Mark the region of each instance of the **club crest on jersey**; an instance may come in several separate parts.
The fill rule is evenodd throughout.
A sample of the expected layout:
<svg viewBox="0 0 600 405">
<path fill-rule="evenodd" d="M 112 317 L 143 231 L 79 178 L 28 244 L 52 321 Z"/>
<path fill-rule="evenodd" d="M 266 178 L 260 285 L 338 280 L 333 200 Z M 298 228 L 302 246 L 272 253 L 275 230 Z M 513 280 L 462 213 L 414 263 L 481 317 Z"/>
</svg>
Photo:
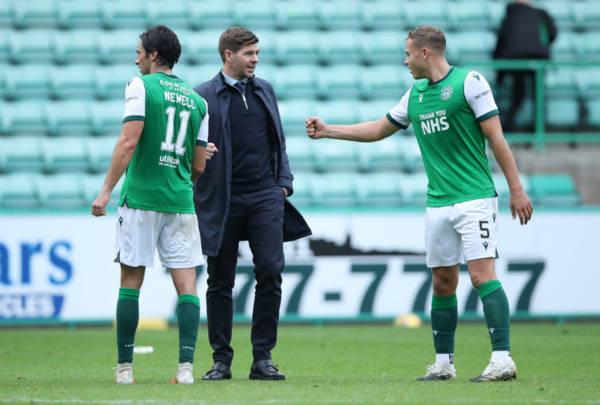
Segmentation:
<svg viewBox="0 0 600 405">
<path fill-rule="evenodd" d="M 450 86 L 446 86 L 441 89 L 441 99 L 443 100 L 447 100 L 451 98 L 453 93 L 453 88 Z"/>
</svg>

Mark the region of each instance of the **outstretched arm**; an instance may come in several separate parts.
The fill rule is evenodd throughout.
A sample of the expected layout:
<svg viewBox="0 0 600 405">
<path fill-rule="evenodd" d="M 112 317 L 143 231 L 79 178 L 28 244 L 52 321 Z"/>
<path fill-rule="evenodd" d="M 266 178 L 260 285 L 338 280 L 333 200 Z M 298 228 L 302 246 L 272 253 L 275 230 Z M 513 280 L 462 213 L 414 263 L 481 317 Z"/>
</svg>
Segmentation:
<svg viewBox="0 0 600 405">
<path fill-rule="evenodd" d="M 496 159 L 502 170 L 507 180 L 510 192 L 510 209 L 514 220 L 518 214 L 521 225 L 526 225 L 531 218 L 533 211 L 533 207 L 528 197 L 523 188 L 518 175 L 516 164 L 509 146 L 504 137 L 498 115 L 495 115 L 479 123 L 483 132 L 489 142 Z"/>
<path fill-rule="evenodd" d="M 399 128 L 393 124 L 384 116 L 378 120 L 350 125 L 327 125 L 319 117 L 311 117 L 306 120 L 305 125 L 308 136 L 313 139 L 327 138 L 363 142 L 372 142 L 380 140 L 387 137 L 396 132 Z"/>
</svg>

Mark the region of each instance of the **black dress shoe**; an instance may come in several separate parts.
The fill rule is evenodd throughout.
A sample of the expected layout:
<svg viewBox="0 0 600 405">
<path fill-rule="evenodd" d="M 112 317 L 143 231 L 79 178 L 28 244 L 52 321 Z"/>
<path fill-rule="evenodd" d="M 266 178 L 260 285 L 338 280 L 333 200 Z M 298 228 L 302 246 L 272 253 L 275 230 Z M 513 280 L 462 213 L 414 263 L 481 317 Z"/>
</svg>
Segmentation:
<svg viewBox="0 0 600 405">
<path fill-rule="evenodd" d="M 271 359 L 265 359 L 258 361 L 254 362 L 251 367 L 249 378 L 255 380 L 285 380 L 285 375 L 279 372 L 277 368 L 274 365 Z"/>
<path fill-rule="evenodd" d="M 222 362 L 216 362 L 213 366 L 202 378 L 202 380 L 216 380 L 231 379 L 232 375 L 229 366 L 228 366 Z"/>
</svg>

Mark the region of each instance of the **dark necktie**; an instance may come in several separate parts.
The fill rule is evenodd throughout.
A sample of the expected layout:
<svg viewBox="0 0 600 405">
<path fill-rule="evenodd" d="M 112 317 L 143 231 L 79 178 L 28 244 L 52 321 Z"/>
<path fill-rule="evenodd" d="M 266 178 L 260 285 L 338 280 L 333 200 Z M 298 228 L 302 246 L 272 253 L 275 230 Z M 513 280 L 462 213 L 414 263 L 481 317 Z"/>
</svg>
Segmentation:
<svg viewBox="0 0 600 405">
<path fill-rule="evenodd" d="M 240 90 L 241 93 L 244 93 L 245 88 L 244 84 L 238 81 L 233 85 L 239 90 Z"/>
</svg>

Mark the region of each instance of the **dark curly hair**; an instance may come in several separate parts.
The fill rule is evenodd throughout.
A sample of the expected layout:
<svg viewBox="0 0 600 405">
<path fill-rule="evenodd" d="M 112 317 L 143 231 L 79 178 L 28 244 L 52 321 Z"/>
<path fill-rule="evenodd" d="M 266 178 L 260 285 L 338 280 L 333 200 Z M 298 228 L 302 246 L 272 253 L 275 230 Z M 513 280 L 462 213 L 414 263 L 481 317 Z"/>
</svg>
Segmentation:
<svg viewBox="0 0 600 405">
<path fill-rule="evenodd" d="M 177 36 L 171 29 L 163 25 L 159 25 L 148 29 L 148 30 L 140 35 L 140 39 L 143 47 L 147 54 L 156 51 L 158 52 L 158 64 L 161 66 L 168 66 L 170 70 L 178 60 L 181 54 L 181 45 Z"/>
</svg>

